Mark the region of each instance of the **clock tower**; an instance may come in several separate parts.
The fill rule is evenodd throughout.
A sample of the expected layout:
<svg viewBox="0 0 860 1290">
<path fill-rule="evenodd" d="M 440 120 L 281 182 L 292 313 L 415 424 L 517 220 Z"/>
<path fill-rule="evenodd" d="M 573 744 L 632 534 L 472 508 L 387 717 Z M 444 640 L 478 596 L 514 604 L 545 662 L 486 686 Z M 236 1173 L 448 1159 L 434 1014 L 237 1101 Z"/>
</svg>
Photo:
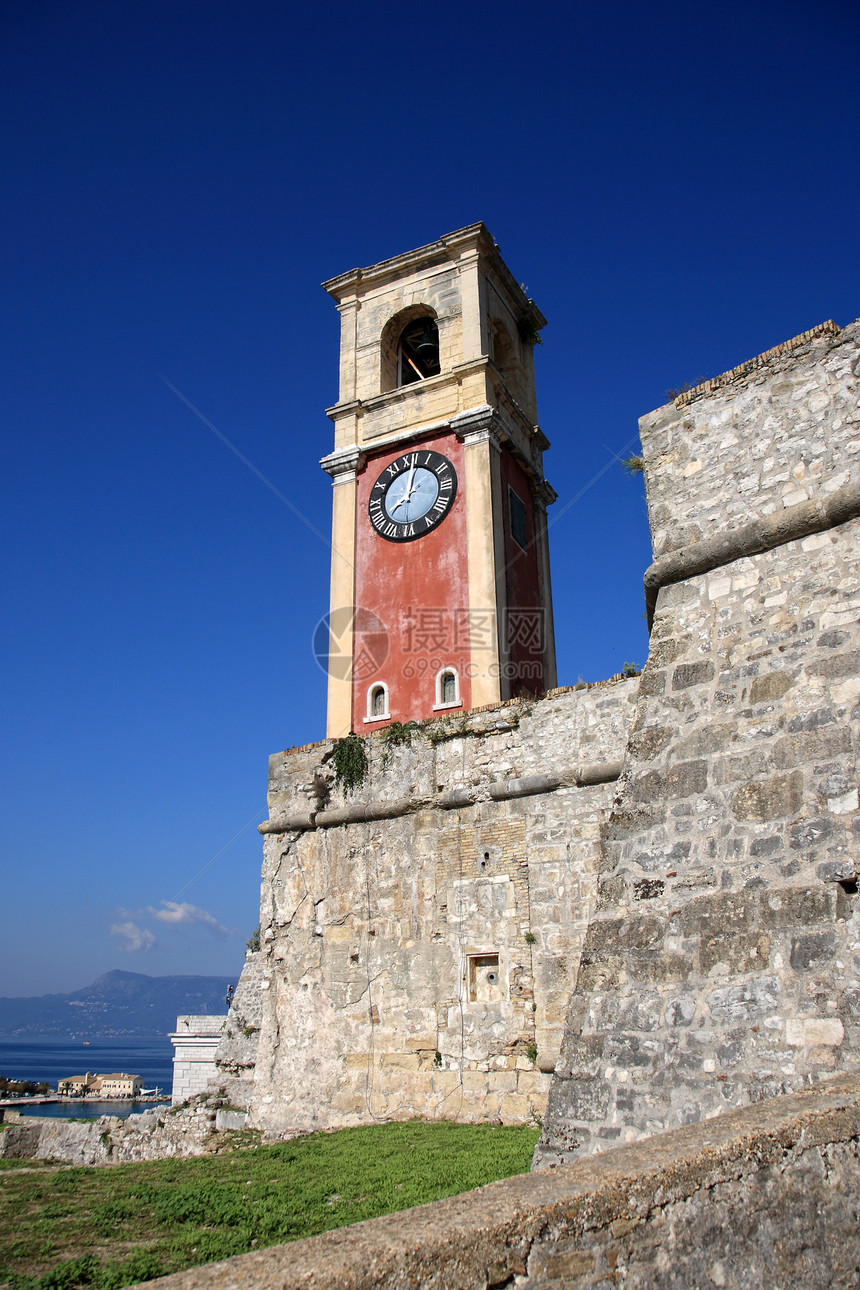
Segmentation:
<svg viewBox="0 0 860 1290">
<path fill-rule="evenodd" d="M 524 691 L 539 693 L 556 684 L 546 511 L 556 495 L 543 477 L 542 454 L 549 445 L 537 423 L 532 349 L 546 320 L 510 274 L 488 229 L 481 222 L 368 268 L 352 270 L 323 284 L 341 313 L 339 402 L 327 411 L 335 427 L 335 450 L 320 462 L 333 482 L 331 601 L 328 623 L 328 737 L 368 732 L 394 721 L 418 720 L 503 701 Z"/>
</svg>

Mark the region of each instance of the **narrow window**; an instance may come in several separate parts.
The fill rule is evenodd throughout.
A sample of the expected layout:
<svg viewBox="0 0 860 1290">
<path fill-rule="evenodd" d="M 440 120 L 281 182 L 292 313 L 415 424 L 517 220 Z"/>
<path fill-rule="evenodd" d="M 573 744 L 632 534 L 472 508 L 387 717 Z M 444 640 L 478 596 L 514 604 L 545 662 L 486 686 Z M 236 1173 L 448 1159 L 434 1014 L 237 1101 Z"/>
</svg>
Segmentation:
<svg viewBox="0 0 860 1290">
<path fill-rule="evenodd" d="M 367 712 L 363 722 L 370 723 L 390 719 L 389 702 L 389 691 L 385 683 L 377 683 L 369 688 L 367 698 Z"/>
<path fill-rule="evenodd" d="M 445 668 L 436 675 L 436 694 L 434 710 L 460 706 L 461 700 L 458 672 L 452 668 Z"/>
<path fill-rule="evenodd" d="M 509 487 L 509 498 L 511 533 L 514 539 L 524 550 L 528 544 L 527 538 L 526 509 L 524 501 Z"/>
<path fill-rule="evenodd" d="M 440 373 L 438 328 L 433 318 L 426 316 L 414 320 L 406 325 L 400 337 L 398 348 L 398 385 L 403 386 L 423 380 Z"/>
</svg>

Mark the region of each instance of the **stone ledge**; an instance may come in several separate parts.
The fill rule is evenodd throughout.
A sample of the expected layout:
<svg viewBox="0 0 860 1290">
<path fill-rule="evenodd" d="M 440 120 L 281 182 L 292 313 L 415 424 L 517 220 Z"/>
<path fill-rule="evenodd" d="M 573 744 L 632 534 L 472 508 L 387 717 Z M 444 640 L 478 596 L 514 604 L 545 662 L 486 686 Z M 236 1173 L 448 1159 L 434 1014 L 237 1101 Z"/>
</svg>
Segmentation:
<svg viewBox="0 0 860 1290">
<path fill-rule="evenodd" d="M 664 586 L 684 581 L 749 556 L 762 553 L 814 533 L 827 531 L 860 516 L 860 484 L 849 483 L 829 494 L 821 495 L 762 517 L 732 531 L 689 544 L 661 557 L 646 570 L 644 577 L 645 596 L 649 633 L 652 626 L 659 590 Z"/>
<path fill-rule="evenodd" d="M 456 788 L 425 798 L 412 797 L 362 803 L 312 812 L 275 817 L 258 825 L 258 832 L 263 835 L 302 832 L 401 817 L 428 809 L 452 810 L 471 806 L 480 800 L 503 801 L 553 792 L 564 787 L 585 788 L 615 781 L 620 777 L 622 762 L 616 761 L 575 767 L 564 770 L 492 782 L 480 789 L 471 787 Z"/>
<path fill-rule="evenodd" d="M 165 1290 L 368 1290 L 372 1287 L 483 1290 L 500 1285 L 577 1287 L 613 1283 L 626 1267 L 648 1276 L 636 1284 L 669 1285 L 656 1267 L 668 1239 L 668 1258 L 717 1265 L 728 1250 L 723 1274 L 711 1284 L 739 1286 L 746 1251 L 740 1223 L 715 1230 L 709 1249 L 697 1248 L 700 1233 L 690 1230 L 690 1216 L 698 1203 L 704 1213 L 714 1204 L 746 1206 L 746 1193 L 753 1189 L 757 1208 L 752 1230 L 765 1223 L 769 1241 L 776 1231 L 796 1232 L 798 1173 L 805 1193 L 818 1175 L 845 1226 L 833 1231 L 834 1212 L 815 1218 L 820 1230 L 803 1229 L 803 1251 L 814 1249 L 820 1257 L 813 1265 L 799 1260 L 790 1284 L 798 1289 L 852 1284 L 841 1269 L 858 1261 L 858 1243 L 849 1194 L 845 1195 L 814 1167 L 803 1172 L 804 1161 L 826 1146 L 833 1157 L 835 1144 L 855 1144 L 844 1156 L 856 1176 L 856 1144 L 860 1134 L 860 1072 L 852 1071 L 798 1093 L 771 1100 L 542 1173 L 517 1176 L 447 1200 L 148 1282 Z M 779 1267 L 769 1265 L 756 1283 L 766 1288 L 784 1285 Z M 671 1239 L 680 1233 L 687 1245 Z M 701 1278 L 686 1284 L 708 1284 Z"/>
</svg>

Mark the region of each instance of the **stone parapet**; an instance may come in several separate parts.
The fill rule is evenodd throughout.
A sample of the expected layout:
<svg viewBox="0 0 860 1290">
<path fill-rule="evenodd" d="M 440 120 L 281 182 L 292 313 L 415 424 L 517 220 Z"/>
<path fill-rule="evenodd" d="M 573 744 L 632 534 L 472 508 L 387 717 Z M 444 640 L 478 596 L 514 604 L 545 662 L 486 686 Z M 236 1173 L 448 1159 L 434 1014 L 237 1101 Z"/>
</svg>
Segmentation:
<svg viewBox="0 0 860 1290">
<path fill-rule="evenodd" d="M 824 496 L 848 484 L 860 485 L 860 321 L 841 329 L 817 329 L 763 357 L 768 360 L 726 382 L 710 382 L 699 388 L 693 402 L 663 406 L 640 420 L 648 512 L 655 559 L 817 497 Z"/>
</svg>

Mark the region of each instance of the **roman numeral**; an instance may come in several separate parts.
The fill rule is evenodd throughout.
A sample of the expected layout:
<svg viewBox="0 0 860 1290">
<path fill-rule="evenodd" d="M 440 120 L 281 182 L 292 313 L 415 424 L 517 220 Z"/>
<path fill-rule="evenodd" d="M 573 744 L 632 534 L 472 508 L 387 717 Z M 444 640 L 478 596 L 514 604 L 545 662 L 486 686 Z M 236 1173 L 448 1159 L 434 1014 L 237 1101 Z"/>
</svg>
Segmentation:
<svg viewBox="0 0 860 1290">
<path fill-rule="evenodd" d="M 394 461 L 389 466 L 384 473 L 391 475 L 392 477 L 400 473 L 402 467 L 399 461 Z"/>
<path fill-rule="evenodd" d="M 446 492 L 451 490 L 453 486 L 453 479 L 449 476 L 445 476 L 441 481 L 439 486 L 441 491 L 445 491 Z"/>
</svg>

